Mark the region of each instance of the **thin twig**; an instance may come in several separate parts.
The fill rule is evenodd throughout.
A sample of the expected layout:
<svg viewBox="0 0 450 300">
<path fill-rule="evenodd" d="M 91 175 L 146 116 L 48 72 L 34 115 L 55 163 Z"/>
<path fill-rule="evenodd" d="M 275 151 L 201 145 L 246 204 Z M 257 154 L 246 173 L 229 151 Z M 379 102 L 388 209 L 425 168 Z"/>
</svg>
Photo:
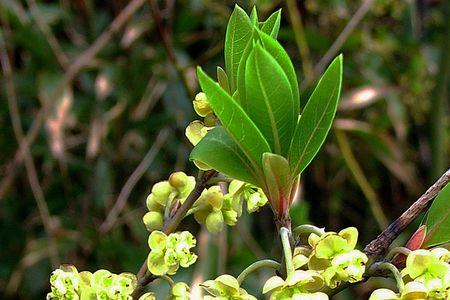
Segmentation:
<svg viewBox="0 0 450 300">
<path fill-rule="evenodd" d="M 23 160 L 25 155 L 25 150 L 31 146 L 37 137 L 47 115 L 49 110 L 53 103 L 63 91 L 65 86 L 74 80 L 77 75 L 82 69 L 90 64 L 92 60 L 108 43 L 115 33 L 117 33 L 127 22 L 140 7 L 144 4 L 145 0 L 133 0 L 127 5 L 111 23 L 108 27 L 96 40 L 91 46 L 80 54 L 68 68 L 61 81 L 55 89 L 51 96 L 49 97 L 49 101 L 45 101 L 43 105 L 35 117 L 33 122 L 25 137 L 20 144 L 20 146 L 8 168 L 8 175 L 4 178 L 0 184 L 0 199 L 2 199 L 11 185 L 17 173 L 16 171 Z"/>
<path fill-rule="evenodd" d="M 165 234 L 169 234 L 175 231 L 182 220 L 188 211 L 199 197 L 207 185 L 208 180 L 217 174 L 217 172 L 213 170 L 203 172 L 201 177 L 197 179 L 196 184 L 194 188 L 172 218 L 168 219 L 164 224 L 163 231 Z M 137 274 L 138 284 L 135 290 L 132 295 L 133 299 L 137 299 L 142 292 L 145 286 L 154 280 L 156 278 L 148 272 L 147 261 L 145 260 Z"/>
<path fill-rule="evenodd" d="M 59 258 L 57 246 L 53 236 L 53 231 L 52 220 L 45 198 L 44 193 L 40 184 L 34 162 L 30 152 L 29 148 L 24 149 L 25 161 L 25 166 L 30 186 L 33 194 L 35 198 L 38 209 L 48 240 L 49 255 L 53 269 L 59 265 Z M 14 134 L 19 145 L 24 140 L 24 132 L 20 120 L 20 114 L 17 102 L 17 98 L 13 76 L 13 71 L 10 63 L 2 30 L 0 28 L 0 58 L 2 69 L 6 82 L 6 90 L 9 109 Z"/>
<path fill-rule="evenodd" d="M 166 141 L 170 133 L 170 128 L 163 128 L 159 133 L 156 138 L 155 142 L 146 154 L 143 159 L 136 168 L 128 179 L 125 184 L 122 188 L 116 201 L 114 205 L 109 212 L 107 218 L 100 227 L 99 231 L 103 234 L 109 232 L 116 222 L 118 217 L 122 211 L 125 206 L 128 199 L 134 187 L 141 177 L 143 176 L 154 160 L 154 159 L 159 152 L 162 146 Z"/>
<path fill-rule="evenodd" d="M 195 92 L 190 86 L 184 70 L 179 62 L 174 50 L 172 36 L 170 33 L 170 28 L 167 28 L 164 24 L 160 9 L 156 0 L 149 0 L 151 11 L 153 17 L 161 38 L 168 57 L 170 61 L 175 68 L 189 96 L 192 100 L 195 96 Z M 169 15 L 173 14 L 171 11 Z"/>
<path fill-rule="evenodd" d="M 363 0 L 361 5 L 344 28 L 342 31 L 322 58 L 317 64 L 314 68 L 315 75 L 320 74 L 324 71 L 326 67 L 337 54 L 348 38 L 352 32 L 353 32 L 372 6 L 374 0 Z M 305 83 L 305 86 L 310 85 L 311 81 Z"/>
<path fill-rule="evenodd" d="M 366 246 L 364 250 L 365 253 L 371 256 L 378 256 L 384 254 L 390 245 L 407 226 L 423 212 L 446 184 L 450 182 L 450 169 L 448 169 L 431 187 L 398 218 L 392 223 L 375 239 Z"/>
<path fill-rule="evenodd" d="M 369 182 L 354 156 L 352 152 L 346 136 L 344 132 L 339 130 L 335 130 L 335 133 L 340 150 L 346 164 L 353 176 L 355 180 L 361 189 L 369 204 L 371 210 L 380 229 L 386 228 L 388 224 L 388 220 L 383 211 L 380 202 L 379 198 Z"/>
</svg>

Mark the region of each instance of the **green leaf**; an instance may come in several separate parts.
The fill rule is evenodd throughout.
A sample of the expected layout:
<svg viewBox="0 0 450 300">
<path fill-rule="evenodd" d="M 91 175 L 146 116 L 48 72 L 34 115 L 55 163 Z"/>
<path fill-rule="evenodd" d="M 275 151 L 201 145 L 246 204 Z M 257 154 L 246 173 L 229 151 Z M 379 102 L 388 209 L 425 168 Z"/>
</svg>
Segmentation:
<svg viewBox="0 0 450 300">
<path fill-rule="evenodd" d="M 243 9 L 236 5 L 230 18 L 227 27 L 225 41 L 225 64 L 230 84 L 231 92 L 234 92 L 236 85 L 237 75 L 237 71 L 241 57 L 249 40 L 251 37 L 253 30 L 253 26 L 250 19 Z"/>
<path fill-rule="evenodd" d="M 428 234 L 426 236 L 424 244 L 429 247 L 445 243 L 450 241 L 450 184 L 447 184 L 440 192 L 433 202 L 430 208 L 429 208 L 425 224 L 427 227 Z"/>
<path fill-rule="evenodd" d="M 228 94 L 215 82 L 198 67 L 197 74 L 201 88 L 205 93 L 212 108 L 224 127 L 251 163 L 254 170 L 258 173 L 262 173 L 262 154 L 265 152 L 270 152 L 270 148 L 264 137 L 256 126 L 249 117 L 234 99 Z"/>
<path fill-rule="evenodd" d="M 244 51 L 242 55 L 241 60 L 238 67 L 237 86 L 236 86 L 238 94 L 236 98 L 241 105 L 246 102 L 245 83 L 245 77 L 246 63 L 250 54 L 251 53 L 254 46 L 255 41 L 254 40 L 255 34 L 252 34 L 252 38 L 250 38 Z"/>
<path fill-rule="evenodd" d="M 299 114 L 300 106 L 299 90 L 296 73 L 292 63 L 288 55 L 284 49 L 279 42 L 267 34 L 259 30 L 257 32 L 264 47 L 272 56 L 278 63 L 284 71 L 290 83 L 295 107 L 294 114 L 297 115 Z"/>
<path fill-rule="evenodd" d="M 271 14 L 267 20 L 265 21 L 261 27 L 261 30 L 265 33 L 271 36 L 272 38 L 277 39 L 278 34 L 280 26 L 281 16 L 281 9 L 279 9 L 279 10 Z"/>
<path fill-rule="evenodd" d="M 251 164 L 239 147 L 221 125 L 212 130 L 195 146 L 190 155 L 190 159 L 193 160 L 199 161 L 230 177 L 256 185 L 257 185 L 257 181 L 253 170 Z"/>
<path fill-rule="evenodd" d="M 250 15 L 250 19 L 253 25 L 257 27 L 258 27 L 258 16 L 256 6 L 254 6 L 252 10 Z"/>
<path fill-rule="evenodd" d="M 263 134 L 271 147 L 274 153 L 283 155 L 287 155 L 289 148 L 292 135 L 295 129 L 297 118 L 295 114 L 295 108 L 289 81 L 282 68 L 270 54 L 258 43 L 254 48 L 247 61 L 245 75 L 245 85 L 246 99 L 245 103 L 240 102 L 243 108 Z"/>
<path fill-rule="evenodd" d="M 269 200 L 274 210 L 281 213 L 287 210 L 290 203 L 290 196 L 289 198 L 291 188 L 292 180 L 289 166 L 289 162 L 282 156 L 271 153 L 263 153 L 263 169 L 265 177 L 265 181 L 267 185 L 267 188 L 270 198 Z"/>
<path fill-rule="evenodd" d="M 219 65 L 217 68 L 217 77 L 219 85 L 228 93 L 230 94 L 230 90 L 228 78 L 226 73 Z"/>
<path fill-rule="evenodd" d="M 292 173 L 296 176 L 302 172 L 315 156 L 325 140 L 335 115 L 340 95 L 342 80 L 342 55 L 339 55 L 330 65 L 320 80 L 312 94 L 302 113 L 297 125 L 289 152 L 289 160 L 291 167 Z"/>
</svg>

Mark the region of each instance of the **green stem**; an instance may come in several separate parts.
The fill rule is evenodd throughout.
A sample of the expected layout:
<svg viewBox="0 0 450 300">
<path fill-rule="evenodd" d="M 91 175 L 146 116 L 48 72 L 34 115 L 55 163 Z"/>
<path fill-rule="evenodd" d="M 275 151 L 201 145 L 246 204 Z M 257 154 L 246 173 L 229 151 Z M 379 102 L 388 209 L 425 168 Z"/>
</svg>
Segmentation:
<svg viewBox="0 0 450 300">
<path fill-rule="evenodd" d="M 378 271 L 386 270 L 391 272 L 395 279 L 397 284 L 398 289 L 400 294 L 403 292 L 404 286 L 405 285 L 403 281 L 402 277 L 398 269 L 392 264 L 387 262 L 382 262 L 384 263 L 374 264 L 373 267 L 374 268 L 373 272 Z"/>
<path fill-rule="evenodd" d="M 284 227 L 280 227 L 280 233 L 283 250 L 285 262 L 286 269 L 286 273 L 287 277 L 293 273 L 294 272 L 294 268 L 292 256 L 292 252 L 289 238 L 290 230 Z"/>
<path fill-rule="evenodd" d="M 170 277 L 167 275 L 162 275 L 158 277 L 161 279 L 162 279 L 167 282 L 170 286 L 171 287 L 173 287 L 175 284 L 174 280 Z"/>
<path fill-rule="evenodd" d="M 239 285 L 241 285 L 248 275 L 249 275 L 257 270 L 261 268 L 265 268 L 280 269 L 281 265 L 281 264 L 275 261 L 267 259 L 263 260 L 262 260 L 255 262 L 247 267 L 247 268 L 243 270 L 237 278 L 237 280 L 239 283 Z"/>
<path fill-rule="evenodd" d="M 302 224 L 304 225 L 297 226 L 293 231 L 294 237 L 298 237 L 305 234 L 308 234 L 308 236 L 311 234 L 315 234 L 319 236 L 321 236 L 324 234 L 324 230 L 313 225 L 307 224 Z"/>
<path fill-rule="evenodd" d="M 386 260 L 390 261 L 391 260 L 398 254 L 403 254 L 407 256 L 411 253 L 411 250 L 405 247 L 396 247 L 389 251 L 389 252 L 386 256 Z"/>
</svg>

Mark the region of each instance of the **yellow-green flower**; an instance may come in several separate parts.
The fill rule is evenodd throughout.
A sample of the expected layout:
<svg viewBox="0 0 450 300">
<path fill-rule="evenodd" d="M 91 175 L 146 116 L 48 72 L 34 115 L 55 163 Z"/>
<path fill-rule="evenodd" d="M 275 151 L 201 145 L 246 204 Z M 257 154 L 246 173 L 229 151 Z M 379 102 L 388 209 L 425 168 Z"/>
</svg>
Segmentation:
<svg viewBox="0 0 450 300">
<path fill-rule="evenodd" d="M 446 299 L 445 297 L 450 297 L 449 291 L 450 289 L 450 265 L 446 261 L 448 258 L 448 252 L 446 249 L 440 250 L 443 248 L 437 248 L 430 251 L 422 249 L 416 250 L 409 254 L 406 260 L 406 267 L 401 273 L 403 277 L 422 283 L 427 289 L 430 296 L 436 299 Z"/>
<path fill-rule="evenodd" d="M 308 241 L 313 250 L 309 258 L 308 265 L 309 269 L 319 271 L 322 275 L 327 286 L 331 288 L 335 288 L 342 282 L 360 282 L 365 271 L 365 265 L 368 260 L 367 256 L 362 252 L 354 249 L 357 243 L 358 233 L 357 229 L 353 227 L 349 227 L 340 231 L 339 233 L 331 232 L 327 232 L 321 236 L 313 234 L 309 236 Z"/>
<path fill-rule="evenodd" d="M 429 299 L 431 300 L 436 299 L 428 297 L 428 292 L 425 286 L 419 282 L 413 281 L 406 284 L 402 293 L 395 293 L 394 291 L 384 288 L 378 289 L 372 292 L 371 297 L 370 295 L 369 300 L 425 300 Z"/>
<path fill-rule="evenodd" d="M 80 278 L 77 270 L 74 266 L 62 266 L 54 271 L 52 273 L 50 277 L 51 293 L 47 294 L 47 299 L 66 299 L 75 300 L 79 299 Z"/>
<path fill-rule="evenodd" d="M 234 209 L 232 201 L 233 201 L 232 197 L 228 194 L 224 196 L 219 186 L 214 186 L 204 190 L 193 206 L 194 216 L 198 223 L 205 224 L 208 230 L 213 233 L 217 233 L 223 228 L 224 224 L 230 225 L 230 226 L 234 225 L 237 221 L 238 214 Z"/>
<path fill-rule="evenodd" d="M 205 282 L 201 285 L 209 295 L 204 296 L 203 300 L 210 300 L 214 299 L 219 300 L 256 300 L 256 298 L 248 293 L 242 288 L 240 288 L 238 281 L 233 276 L 225 274 L 218 277 L 214 280 L 209 280 Z"/>
<path fill-rule="evenodd" d="M 189 287 L 186 283 L 182 282 L 178 282 L 172 286 L 170 290 L 170 294 L 168 298 L 170 300 L 189 300 L 191 296 L 190 292 L 189 291 Z"/>
<path fill-rule="evenodd" d="M 314 300 L 327 300 L 328 296 L 320 291 L 324 284 L 324 281 L 319 272 L 311 270 L 296 270 L 284 280 L 278 276 L 273 276 L 267 280 L 263 288 L 263 294 L 270 292 L 272 292 L 270 299 L 273 300 L 296 299 L 305 300 L 309 299 Z"/>
<path fill-rule="evenodd" d="M 240 216 L 242 209 L 242 202 L 245 201 L 247 206 L 247 211 L 250 213 L 257 211 L 261 207 L 267 204 L 268 200 L 262 189 L 247 183 L 237 180 L 233 180 L 229 186 L 229 194 L 233 196 L 235 209 Z"/>
<path fill-rule="evenodd" d="M 196 241 L 194 237 L 187 231 L 167 235 L 160 231 L 154 231 L 149 235 L 148 243 L 151 250 L 147 260 L 147 264 L 149 271 L 153 274 L 158 276 L 166 274 L 173 274 L 178 270 L 179 266 L 187 268 L 197 260 L 197 255 L 191 252 L 191 248 L 195 247 Z"/>
</svg>

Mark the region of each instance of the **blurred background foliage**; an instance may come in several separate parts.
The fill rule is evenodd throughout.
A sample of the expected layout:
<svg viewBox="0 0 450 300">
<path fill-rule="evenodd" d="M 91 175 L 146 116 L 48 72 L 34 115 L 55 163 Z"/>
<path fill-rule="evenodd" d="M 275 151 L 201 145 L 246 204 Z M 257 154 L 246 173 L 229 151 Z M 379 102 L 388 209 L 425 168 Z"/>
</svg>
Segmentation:
<svg viewBox="0 0 450 300">
<path fill-rule="evenodd" d="M 61 263 L 72 263 L 80 270 L 108 269 L 114 272 L 136 272 L 148 253 L 147 234 L 141 219 L 146 210 L 144 203 L 153 183 L 164 179 L 176 169 L 195 175 L 197 171 L 187 158 L 191 147 L 184 135 L 184 129 L 194 117 L 191 101 L 198 90 L 194 69 L 200 63 L 212 74 L 216 65 L 224 66 L 223 51 L 225 27 L 234 1 L 58 0 L 1 0 L 0 5 L 0 56 L 2 64 L 0 109 L 0 299 L 42 299 L 48 290 L 48 274 Z M 307 98 L 324 68 L 337 53 L 345 53 L 343 94 L 334 127 L 323 148 L 303 176 L 300 196 L 291 213 L 295 224 L 309 222 L 332 230 L 352 225 L 359 227 L 361 247 L 415 200 L 446 168 L 449 162 L 449 1 L 431 0 L 392 1 L 386 0 L 338 0 L 262 1 L 238 1 L 248 12 L 255 3 L 262 20 L 280 6 L 284 14 L 279 39 L 294 61 L 301 84 L 302 97 Z M 218 236 L 211 236 L 189 218 L 181 225 L 197 235 L 199 260 L 194 267 L 177 275 L 179 279 L 198 283 L 224 272 L 236 275 L 257 258 L 280 256 L 270 210 L 266 208 L 253 215 L 244 214 L 235 227 L 229 227 Z M 363 299 L 380 282 L 371 281 L 339 295 L 335 299 Z M 265 273 L 250 278 L 245 287 L 258 295 Z M 402 243 L 414 228 L 397 242 Z"/>
</svg>

